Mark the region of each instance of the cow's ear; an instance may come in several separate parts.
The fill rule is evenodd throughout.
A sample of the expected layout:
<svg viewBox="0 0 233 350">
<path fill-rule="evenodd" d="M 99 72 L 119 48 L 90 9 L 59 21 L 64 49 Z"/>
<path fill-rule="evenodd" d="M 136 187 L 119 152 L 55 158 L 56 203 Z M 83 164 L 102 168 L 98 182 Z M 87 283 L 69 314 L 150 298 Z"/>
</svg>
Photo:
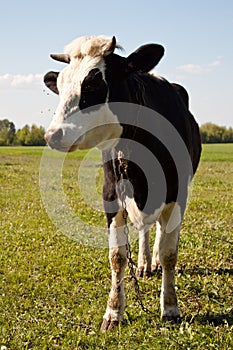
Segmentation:
<svg viewBox="0 0 233 350">
<path fill-rule="evenodd" d="M 164 47 L 158 44 L 148 44 L 140 47 L 135 51 L 127 57 L 127 68 L 129 72 L 137 71 L 145 73 L 148 72 L 156 66 L 164 54 Z"/>
<path fill-rule="evenodd" d="M 47 73 L 44 77 L 44 82 L 47 87 L 52 91 L 57 94 L 59 94 L 59 92 L 57 88 L 57 78 L 59 74 L 59 72 L 55 72 L 51 71 Z"/>
</svg>

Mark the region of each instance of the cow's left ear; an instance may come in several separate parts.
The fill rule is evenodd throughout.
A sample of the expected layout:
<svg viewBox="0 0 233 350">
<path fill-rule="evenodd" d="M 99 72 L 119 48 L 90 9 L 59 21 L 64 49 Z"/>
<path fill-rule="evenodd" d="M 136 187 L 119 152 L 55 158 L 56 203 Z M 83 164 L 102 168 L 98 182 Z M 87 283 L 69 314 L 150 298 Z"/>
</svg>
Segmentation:
<svg viewBox="0 0 233 350">
<path fill-rule="evenodd" d="M 51 71 L 47 73 L 44 77 L 44 82 L 47 87 L 52 91 L 57 94 L 59 94 L 59 92 L 57 88 L 57 78 L 59 74 L 59 72 L 55 72 Z"/>
<path fill-rule="evenodd" d="M 163 56 L 164 54 L 164 47 L 158 44 L 148 44 L 140 47 L 135 51 L 127 57 L 127 67 L 129 72 L 138 71 L 145 73 L 148 72 L 154 68 L 158 63 Z"/>
</svg>

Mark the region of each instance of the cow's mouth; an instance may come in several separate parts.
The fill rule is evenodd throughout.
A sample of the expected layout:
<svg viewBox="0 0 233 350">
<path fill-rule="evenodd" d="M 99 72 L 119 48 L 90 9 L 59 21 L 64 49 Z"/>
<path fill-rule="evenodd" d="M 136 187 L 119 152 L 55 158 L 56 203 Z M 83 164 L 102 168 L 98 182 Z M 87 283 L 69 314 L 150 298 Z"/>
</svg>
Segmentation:
<svg viewBox="0 0 233 350">
<path fill-rule="evenodd" d="M 76 146 L 75 144 L 68 147 L 61 146 L 57 146 L 51 145 L 48 144 L 49 147 L 53 150 L 60 151 L 58 152 L 68 153 L 73 152 L 79 148 L 77 144 Z"/>
</svg>

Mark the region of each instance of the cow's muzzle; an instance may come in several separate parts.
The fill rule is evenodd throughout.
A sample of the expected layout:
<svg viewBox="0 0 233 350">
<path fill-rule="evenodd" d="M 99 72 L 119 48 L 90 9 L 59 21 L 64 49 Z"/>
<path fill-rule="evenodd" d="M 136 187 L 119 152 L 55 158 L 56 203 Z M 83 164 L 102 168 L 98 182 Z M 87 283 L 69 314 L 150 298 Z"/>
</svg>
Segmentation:
<svg viewBox="0 0 233 350">
<path fill-rule="evenodd" d="M 58 129 L 53 131 L 50 131 L 52 130 L 46 132 L 46 135 L 45 133 L 44 138 L 48 145 L 52 148 L 56 148 L 57 145 L 58 147 L 61 142 L 63 136 L 63 132 L 61 128 Z"/>
<path fill-rule="evenodd" d="M 79 141 L 80 143 L 83 138 L 83 136 L 81 136 L 77 139 L 73 140 L 70 140 L 70 142 L 68 142 L 64 143 L 64 132 L 62 128 L 58 128 L 60 129 L 53 130 L 49 130 L 45 133 L 44 138 L 50 148 L 53 149 L 57 150 L 61 152 L 71 152 L 75 151 L 78 147 Z"/>
</svg>

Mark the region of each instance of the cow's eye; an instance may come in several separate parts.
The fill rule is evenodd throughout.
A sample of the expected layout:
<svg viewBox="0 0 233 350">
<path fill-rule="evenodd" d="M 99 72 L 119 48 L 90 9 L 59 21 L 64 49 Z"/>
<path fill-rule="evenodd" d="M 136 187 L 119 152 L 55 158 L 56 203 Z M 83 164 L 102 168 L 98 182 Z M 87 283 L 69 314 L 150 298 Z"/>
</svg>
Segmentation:
<svg viewBox="0 0 233 350">
<path fill-rule="evenodd" d="M 102 74 L 99 70 L 100 69 L 94 69 L 89 72 L 89 73 L 85 78 L 82 83 L 82 90 L 85 91 L 92 91 L 98 89 L 103 79 Z"/>
</svg>

